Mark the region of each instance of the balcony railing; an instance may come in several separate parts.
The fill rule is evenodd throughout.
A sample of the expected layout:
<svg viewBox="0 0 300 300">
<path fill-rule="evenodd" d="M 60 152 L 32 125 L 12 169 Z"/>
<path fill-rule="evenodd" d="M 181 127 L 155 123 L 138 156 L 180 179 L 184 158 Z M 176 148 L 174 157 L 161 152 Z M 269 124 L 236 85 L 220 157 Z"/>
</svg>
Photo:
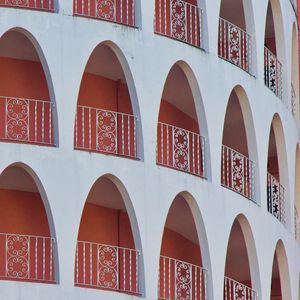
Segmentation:
<svg viewBox="0 0 300 300">
<path fill-rule="evenodd" d="M 78 241 L 77 243 L 75 273 L 75 285 L 78 286 L 96 288 L 116 291 L 133 294 L 140 294 L 139 283 L 139 252 L 133 249 L 126 248 L 83 241 Z"/>
<path fill-rule="evenodd" d="M 155 33 L 170 37 L 181 41 L 197 47 L 202 47 L 202 43 L 201 39 L 202 35 L 202 10 L 197 6 L 191 4 L 187 2 L 180 0 L 155 0 L 155 23 L 154 25 Z"/>
<path fill-rule="evenodd" d="M 49 237 L 14 234 L 4 233 L 0 233 L 0 279 L 32 281 L 55 283 L 54 264 L 54 239 Z"/>
<path fill-rule="evenodd" d="M 22 142 L 47 145 L 54 145 L 54 135 L 52 122 L 53 106 L 52 102 L 48 101 L 36 100 L 12 97 L 0 96 L 0 139 L 18 142 Z"/>
<path fill-rule="evenodd" d="M 54 0 L 0 0 L 0 6 L 13 7 L 18 8 L 22 8 L 38 10 L 50 11 L 50 12 L 54 11 Z"/>
<path fill-rule="evenodd" d="M 79 16 L 104 20 L 130 26 L 135 26 L 135 0 L 74 0 L 74 15 Z"/>
<path fill-rule="evenodd" d="M 256 291 L 252 290 L 253 289 L 243 284 L 228 277 L 224 277 L 224 300 L 258 300 L 258 297 Z"/>
<path fill-rule="evenodd" d="M 291 111 L 294 116 L 296 115 L 296 94 L 293 84 L 291 84 Z"/>
<path fill-rule="evenodd" d="M 222 155 L 221 184 L 226 187 L 240 194 L 253 201 L 255 200 L 255 186 L 254 175 L 255 163 L 247 157 L 240 153 L 222 144 Z"/>
<path fill-rule="evenodd" d="M 204 138 L 198 134 L 185 129 L 159 122 L 158 121 L 157 138 L 157 164 L 160 165 L 172 168 L 192 174 L 201 177 L 205 177 L 205 142 Z"/>
<path fill-rule="evenodd" d="M 75 149 L 105 153 L 129 157 L 137 160 L 136 126 L 137 121 L 135 116 L 128 114 L 78 105 L 77 110 L 75 124 Z"/>
<path fill-rule="evenodd" d="M 269 173 L 267 173 L 267 201 L 268 211 L 282 223 L 285 225 L 286 221 L 285 210 L 285 189 L 275 177 Z"/>
<path fill-rule="evenodd" d="M 272 53 L 269 49 L 265 47 L 264 50 L 264 73 L 265 85 L 277 96 L 282 100 L 283 98 L 283 87 L 282 70 L 282 66 L 281 62 L 277 59 L 276 55 Z"/>
<path fill-rule="evenodd" d="M 207 270 L 199 266 L 183 261 L 164 256 L 160 256 L 159 274 L 158 289 L 158 300 L 176 300 L 180 299 L 199 300 L 208 300 L 207 291 L 207 278 L 208 274 Z"/>
<path fill-rule="evenodd" d="M 300 239 L 300 224 L 299 215 L 296 207 L 294 207 L 294 223 L 295 229 L 294 227 L 295 234 L 295 238 L 298 242 Z"/>
<path fill-rule="evenodd" d="M 252 68 L 251 70 L 252 63 L 251 59 L 252 55 L 252 40 L 251 35 L 237 26 L 222 18 L 219 18 L 219 41 L 218 54 L 222 59 L 226 60 L 239 67 L 245 71 L 252 74 Z"/>
</svg>

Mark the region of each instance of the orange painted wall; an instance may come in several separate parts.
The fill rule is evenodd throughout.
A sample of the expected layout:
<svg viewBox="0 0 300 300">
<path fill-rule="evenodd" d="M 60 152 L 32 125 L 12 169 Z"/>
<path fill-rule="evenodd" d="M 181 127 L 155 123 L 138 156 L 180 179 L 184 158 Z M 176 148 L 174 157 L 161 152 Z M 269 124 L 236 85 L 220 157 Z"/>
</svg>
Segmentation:
<svg viewBox="0 0 300 300">
<path fill-rule="evenodd" d="M 43 68 L 40 62 L 36 62 L 9 58 L 0 57 L 0 96 L 10 96 L 24 98 L 34 99 L 39 100 L 50 101 L 50 98 L 46 78 L 44 73 Z"/>
</svg>

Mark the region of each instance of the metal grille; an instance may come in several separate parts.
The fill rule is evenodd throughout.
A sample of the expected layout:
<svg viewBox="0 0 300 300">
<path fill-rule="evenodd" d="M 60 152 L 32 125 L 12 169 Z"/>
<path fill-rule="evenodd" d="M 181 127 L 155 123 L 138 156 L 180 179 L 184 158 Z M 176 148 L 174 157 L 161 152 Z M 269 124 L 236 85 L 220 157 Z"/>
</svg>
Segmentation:
<svg viewBox="0 0 300 300">
<path fill-rule="evenodd" d="M 41 10 L 50 11 L 54 11 L 54 0 L 0 0 L 0 6 L 14 7 L 19 8 L 23 8 Z"/>
<path fill-rule="evenodd" d="M 257 293 L 249 287 L 243 284 L 228 277 L 224 277 L 224 300 L 258 300 Z"/>
</svg>

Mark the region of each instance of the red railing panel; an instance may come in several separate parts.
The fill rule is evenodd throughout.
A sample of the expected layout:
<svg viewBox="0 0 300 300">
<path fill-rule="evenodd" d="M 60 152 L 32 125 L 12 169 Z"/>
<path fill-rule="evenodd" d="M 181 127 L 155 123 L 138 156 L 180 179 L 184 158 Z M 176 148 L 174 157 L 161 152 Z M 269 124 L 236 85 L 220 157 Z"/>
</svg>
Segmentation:
<svg viewBox="0 0 300 300">
<path fill-rule="evenodd" d="M 54 0 L 0 0 L 0 6 L 5 6 L 9 7 L 22 8 L 38 10 L 41 10 L 53 12 L 55 8 L 54 5 Z"/>
</svg>

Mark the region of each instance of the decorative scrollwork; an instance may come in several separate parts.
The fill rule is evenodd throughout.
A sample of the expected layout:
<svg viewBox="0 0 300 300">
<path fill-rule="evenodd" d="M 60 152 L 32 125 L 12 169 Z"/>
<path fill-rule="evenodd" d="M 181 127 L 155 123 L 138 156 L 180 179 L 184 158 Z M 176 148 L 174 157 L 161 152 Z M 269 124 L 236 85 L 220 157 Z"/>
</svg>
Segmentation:
<svg viewBox="0 0 300 300">
<path fill-rule="evenodd" d="M 29 6 L 29 0 L 6 0 L 5 3 L 7 5 L 12 6 L 27 7 Z"/>
<path fill-rule="evenodd" d="M 8 277 L 22 279 L 29 279 L 29 246 L 30 240 L 29 242 L 29 237 L 17 235 L 10 235 L 6 237 L 6 276 Z"/>
<path fill-rule="evenodd" d="M 96 13 L 97 17 L 103 19 L 113 21 L 115 20 L 115 5 L 114 0 L 96 0 Z"/>
<path fill-rule="evenodd" d="M 244 156 L 241 154 L 237 152 L 233 151 L 232 154 L 231 161 L 232 159 L 232 187 L 236 192 L 241 193 L 243 192 L 244 186 L 244 175 L 245 177 L 244 170 Z"/>
<path fill-rule="evenodd" d="M 24 99 L 12 98 L 8 98 L 6 104 L 6 138 L 14 140 L 18 140 L 27 141 L 29 140 L 29 101 Z"/>
<path fill-rule="evenodd" d="M 117 247 L 108 246 L 104 245 L 98 245 L 98 260 L 97 279 L 97 283 L 100 287 L 110 289 L 117 289 L 118 287 L 118 251 Z"/>
<path fill-rule="evenodd" d="M 176 299 L 186 300 L 190 300 L 192 295 L 191 294 L 191 265 L 185 262 L 181 261 L 176 261 Z"/>
<path fill-rule="evenodd" d="M 276 95 L 277 93 L 277 88 L 278 90 L 277 83 L 277 60 L 275 56 L 270 53 L 269 54 L 268 68 L 269 72 L 269 87 Z"/>
<path fill-rule="evenodd" d="M 236 282 L 234 284 L 234 299 L 237 300 L 246 300 L 245 287 L 243 284 Z"/>
<path fill-rule="evenodd" d="M 173 151 L 174 155 L 173 160 L 174 167 L 175 167 L 181 170 L 188 171 L 189 171 L 189 132 L 181 128 L 173 127 Z"/>
<path fill-rule="evenodd" d="M 241 57 L 240 58 L 241 42 L 241 34 L 240 29 L 232 24 L 230 24 L 228 25 L 229 37 L 229 50 L 230 48 L 229 56 L 229 60 L 234 64 L 239 66 Z"/>
<path fill-rule="evenodd" d="M 269 188 L 271 189 L 270 198 L 271 196 L 270 202 L 272 214 L 278 219 L 280 220 L 280 187 L 279 183 L 276 179 L 276 178 L 272 176 L 271 179 L 271 185 Z"/>
<path fill-rule="evenodd" d="M 117 114 L 113 112 L 109 111 L 99 110 L 97 112 L 97 150 L 100 151 L 112 153 L 117 153 Z"/>
<path fill-rule="evenodd" d="M 175 38 L 184 41 L 186 41 L 186 21 L 185 6 L 186 6 L 185 2 L 184 2 L 180 0 L 172 0 L 171 5 L 171 26 L 172 30 L 171 35 Z"/>
</svg>

